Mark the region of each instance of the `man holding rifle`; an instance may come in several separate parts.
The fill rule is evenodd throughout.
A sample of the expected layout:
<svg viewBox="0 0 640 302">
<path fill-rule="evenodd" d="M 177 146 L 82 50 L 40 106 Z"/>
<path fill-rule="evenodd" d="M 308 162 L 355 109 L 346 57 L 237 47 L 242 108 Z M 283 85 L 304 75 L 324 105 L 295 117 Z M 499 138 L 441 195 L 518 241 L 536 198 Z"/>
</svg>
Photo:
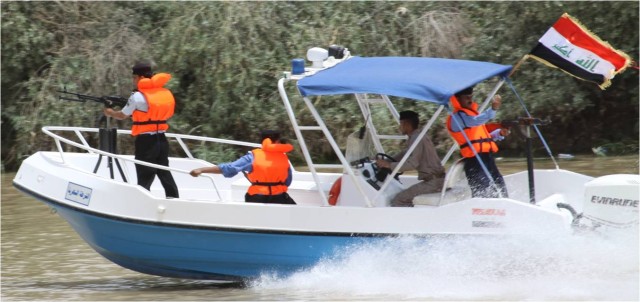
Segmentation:
<svg viewBox="0 0 640 302">
<path fill-rule="evenodd" d="M 453 112 L 448 117 L 446 125 L 450 134 L 460 147 L 461 155 L 464 159 L 464 169 L 473 197 L 484 197 L 489 198 L 508 197 L 506 185 L 492 155 L 498 151 L 498 147 L 494 141 L 501 141 L 508 133 L 508 129 L 500 128 L 493 130 L 488 130 L 486 123 L 495 117 L 497 111 L 501 105 L 501 95 L 494 96 L 491 104 L 491 108 L 481 113 L 477 112 L 479 105 L 472 100 L 473 86 L 458 92 L 451 98 Z M 479 161 L 481 161 L 487 169 L 491 178 L 488 178 Z M 471 145 L 466 141 L 463 131 L 470 141 Z M 495 187 L 490 184 L 494 183 Z"/>
<path fill-rule="evenodd" d="M 166 121 L 174 114 L 175 100 L 171 91 L 163 87 L 172 76 L 166 73 L 153 74 L 151 62 L 141 61 L 132 66 L 133 76 L 133 85 L 138 88 L 131 94 L 126 105 L 120 111 L 116 111 L 111 108 L 104 108 L 104 113 L 107 117 L 111 117 L 122 120 L 131 116 L 133 121 L 131 132 L 135 138 L 135 159 L 164 166 L 169 166 L 168 156 L 169 145 L 164 133 L 169 127 Z M 170 171 L 136 164 L 137 179 L 139 185 L 149 190 L 156 174 L 164 188 L 167 198 L 179 198 L 177 186 Z"/>
</svg>

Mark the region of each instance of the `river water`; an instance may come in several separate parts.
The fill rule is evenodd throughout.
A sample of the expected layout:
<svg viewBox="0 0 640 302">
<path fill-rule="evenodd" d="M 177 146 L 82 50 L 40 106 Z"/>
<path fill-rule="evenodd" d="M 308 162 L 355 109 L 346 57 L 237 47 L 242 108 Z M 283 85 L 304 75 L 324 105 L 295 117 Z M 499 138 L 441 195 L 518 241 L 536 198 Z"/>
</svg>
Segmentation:
<svg viewBox="0 0 640 302">
<path fill-rule="evenodd" d="M 184 280 L 151 276 L 130 271 L 111 263 L 97 254 L 56 214 L 51 213 L 47 206 L 15 190 L 11 184 L 14 174 L 2 174 L 1 225 L 1 301 L 182 301 L 241 300 L 476 300 L 640 300 L 640 280 L 638 230 L 628 230 L 607 238 L 589 235 L 566 237 L 533 237 L 504 239 L 470 238 L 458 239 L 448 238 L 426 242 L 409 237 L 394 238 L 376 246 L 362 246 L 322 262 L 310 269 L 285 278 L 265 276 L 248 285 L 226 284 L 209 281 Z M 593 176 L 620 173 L 638 174 L 638 157 L 600 157 L 584 156 L 558 162 L 562 168 Z M 526 167 L 523 159 L 502 159 L 497 162 L 504 175 Z M 536 168 L 553 168 L 554 164 L 547 160 L 535 160 Z"/>
</svg>

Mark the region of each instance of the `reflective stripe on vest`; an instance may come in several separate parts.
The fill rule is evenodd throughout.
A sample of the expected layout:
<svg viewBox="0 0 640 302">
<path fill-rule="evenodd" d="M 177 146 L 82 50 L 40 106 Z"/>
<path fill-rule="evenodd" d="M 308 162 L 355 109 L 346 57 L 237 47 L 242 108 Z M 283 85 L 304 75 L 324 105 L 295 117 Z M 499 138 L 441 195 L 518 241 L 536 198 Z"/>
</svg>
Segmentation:
<svg viewBox="0 0 640 302">
<path fill-rule="evenodd" d="M 287 192 L 288 187 L 285 182 L 287 180 L 290 166 L 286 152 L 293 150 L 293 146 L 289 144 L 272 144 L 270 139 L 265 139 L 262 144 L 262 148 L 252 150 L 254 158 L 252 166 L 252 172 L 244 174 L 252 184 L 246 192 L 250 195 L 277 195 Z"/>
<path fill-rule="evenodd" d="M 498 148 L 485 126 L 481 125 L 472 127 L 466 127 L 459 117 L 458 121 L 463 127 L 463 131 L 471 142 L 473 147 L 477 153 L 497 152 Z M 475 155 L 469 145 L 462 132 L 454 132 L 451 127 L 452 119 L 452 115 L 454 115 L 461 111 L 470 116 L 477 116 L 478 114 L 477 110 L 471 110 L 460 106 L 454 95 L 451 100 L 454 108 L 453 114 L 448 116 L 446 126 L 450 134 L 458 144 L 460 148 L 461 155 L 466 158 L 474 157 Z M 477 108 L 477 104 L 474 103 L 474 109 Z"/>
<path fill-rule="evenodd" d="M 175 106 L 175 100 L 173 94 L 167 89 L 163 87 L 172 76 L 166 73 L 159 73 L 150 78 L 141 79 L 138 83 L 138 91 L 142 93 L 148 105 L 147 112 L 135 110 L 132 115 L 133 124 L 131 130 L 134 137 L 141 133 L 165 131 L 170 128 L 166 121 L 173 115 Z"/>
</svg>

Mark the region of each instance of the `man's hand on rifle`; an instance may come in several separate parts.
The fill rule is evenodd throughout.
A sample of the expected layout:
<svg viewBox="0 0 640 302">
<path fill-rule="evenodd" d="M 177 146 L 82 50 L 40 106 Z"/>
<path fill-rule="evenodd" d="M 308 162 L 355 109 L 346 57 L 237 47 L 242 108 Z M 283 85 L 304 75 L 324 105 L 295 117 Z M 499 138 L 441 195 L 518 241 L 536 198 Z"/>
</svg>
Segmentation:
<svg viewBox="0 0 640 302">
<path fill-rule="evenodd" d="M 112 108 L 114 107 L 114 103 L 110 100 L 105 97 L 102 98 L 102 99 L 106 108 Z"/>
<path fill-rule="evenodd" d="M 101 99 L 105 106 L 111 108 L 115 106 L 122 108 L 124 108 L 127 103 L 128 99 L 118 96 L 102 96 Z"/>
<path fill-rule="evenodd" d="M 127 118 L 128 116 L 123 113 L 121 112 L 123 111 L 116 111 L 111 108 L 104 108 L 103 111 L 104 115 L 108 117 L 112 117 L 118 120 L 122 120 Z"/>
</svg>

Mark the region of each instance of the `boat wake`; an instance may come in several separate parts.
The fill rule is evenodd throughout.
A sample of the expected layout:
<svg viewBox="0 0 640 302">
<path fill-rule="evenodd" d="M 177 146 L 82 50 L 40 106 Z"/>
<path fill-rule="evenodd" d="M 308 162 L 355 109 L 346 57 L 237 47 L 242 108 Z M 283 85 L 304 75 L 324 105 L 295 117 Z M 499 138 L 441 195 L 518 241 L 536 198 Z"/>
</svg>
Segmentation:
<svg viewBox="0 0 640 302">
<path fill-rule="evenodd" d="M 285 278 L 264 275 L 249 287 L 264 292 L 273 291 L 290 293 L 292 299 L 367 299 L 488 300 L 639 300 L 639 263 L 638 232 L 634 230 L 628 231 L 607 238 L 591 235 L 558 237 L 542 236 L 514 237 L 440 237 L 424 239 L 407 236 L 387 239 L 372 245 L 351 247 L 342 251 L 338 257 L 321 261 L 318 265 Z"/>
</svg>

